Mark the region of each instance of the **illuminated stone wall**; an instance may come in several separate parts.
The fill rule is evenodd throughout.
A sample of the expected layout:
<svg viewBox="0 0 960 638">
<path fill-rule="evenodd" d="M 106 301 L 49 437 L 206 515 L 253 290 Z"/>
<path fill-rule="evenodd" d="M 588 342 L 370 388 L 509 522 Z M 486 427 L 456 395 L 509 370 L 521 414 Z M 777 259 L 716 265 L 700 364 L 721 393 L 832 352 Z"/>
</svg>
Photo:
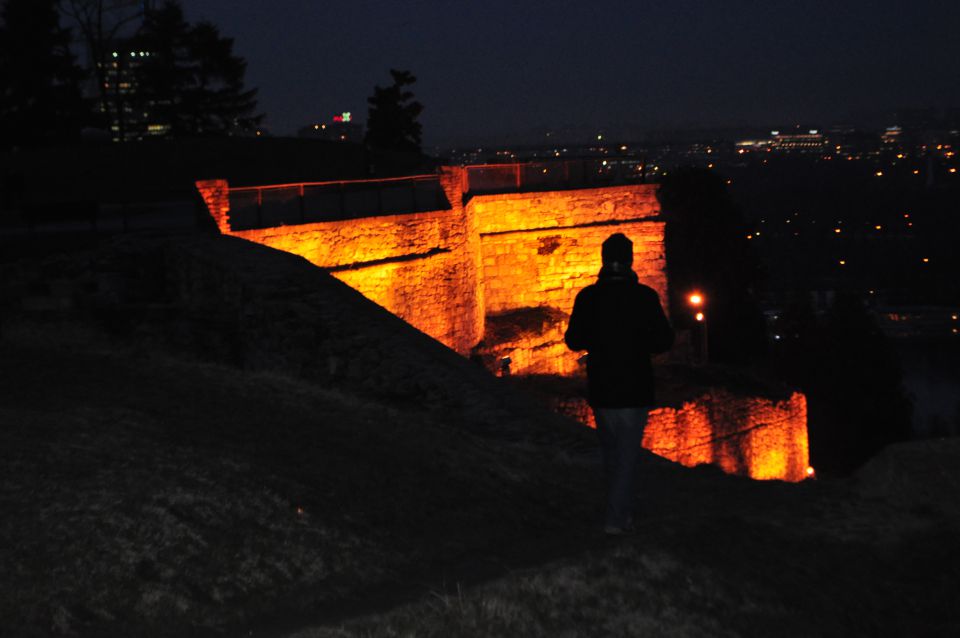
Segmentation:
<svg viewBox="0 0 960 638">
<path fill-rule="evenodd" d="M 198 182 L 198 188 L 221 232 L 302 256 L 424 332 L 465 356 L 484 338 L 476 353 L 494 371 L 504 355 L 512 358 L 511 372 L 570 375 L 578 372 L 577 354 L 567 350 L 561 339 L 577 291 L 594 281 L 600 266 L 600 245 L 612 232 L 623 232 L 634 241 L 634 266 L 641 280 L 666 298 L 667 288 L 662 222 L 653 184 L 535 193 L 519 193 L 472 196 L 464 206 L 463 169 L 444 168 L 439 177 L 450 206 L 443 210 L 236 231 L 230 227 L 229 187 L 225 181 Z M 643 445 L 657 454 L 689 466 L 710 462 L 730 473 L 761 479 L 803 480 L 808 462 L 805 398 L 797 393 L 785 401 L 737 396 L 716 389 L 678 407 L 662 407 L 653 411 Z M 591 425 L 593 417 L 585 401 L 573 399 L 559 409 Z M 531 326 L 508 325 L 518 317 L 535 317 Z"/>
<path fill-rule="evenodd" d="M 463 209 L 459 172 L 447 170 L 439 179 L 451 203 L 450 209 L 406 214 L 365 217 L 355 219 L 234 231 L 229 227 L 229 189 L 223 181 L 201 182 L 197 184 L 221 232 L 298 255 L 323 268 L 373 301 L 461 354 L 466 354 L 483 336 L 483 298 L 478 276 L 479 240 L 471 214 Z"/>
<path fill-rule="evenodd" d="M 613 233 L 622 232 L 634 242 L 634 268 L 641 281 L 652 287 L 665 300 L 667 285 L 663 242 L 664 223 L 656 219 L 660 212 L 653 185 L 637 185 L 536 193 L 517 193 L 476 196 L 469 201 L 466 208 L 474 213 L 480 237 L 482 283 L 488 320 L 530 308 L 550 308 L 559 319 L 538 333 L 496 342 L 486 339 L 479 352 L 487 362 L 509 357 L 514 374 L 572 374 L 579 368 L 577 360 L 581 353 L 570 352 L 563 343 L 563 332 L 576 295 L 585 286 L 594 282 L 601 265 L 601 243 Z"/>
<path fill-rule="evenodd" d="M 659 213 L 654 184 L 563 191 L 475 196 L 464 206 L 463 169 L 443 168 L 439 178 L 451 207 L 445 210 L 233 231 L 229 219 L 229 185 L 223 181 L 198 182 L 197 186 L 221 232 L 302 256 L 322 267 L 364 295 L 460 353 L 467 354 L 483 337 L 485 316 L 519 308 L 547 306 L 568 314 L 577 291 L 594 280 L 600 264 L 600 243 L 613 232 L 624 232 L 635 241 L 635 266 L 640 277 L 664 296 L 666 288 L 662 222 L 650 220 Z M 574 369 L 576 356 L 556 341 L 530 348 L 517 356 L 527 361 L 529 370 L 567 372 Z"/>
<path fill-rule="evenodd" d="M 480 236 L 483 282 L 487 314 L 493 314 L 526 307 L 547 306 L 569 313 L 577 292 L 595 279 L 600 267 L 600 246 L 611 233 L 622 232 L 634 241 L 635 269 L 642 282 L 653 287 L 663 299 L 667 288 L 663 242 L 664 223 L 650 219 L 660 214 L 654 185 L 625 186 L 542 193 L 522 193 L 473 197 L 467 206 L 475 213 Z"/>
<path fill-rule="evenodd" d="M 716 465 L 728 473 L 758 479 L 774 479 L 796 481 L 805 480 L 809 461 L 806 400 L 802 394 L 796 392 L 786 400 L 738 396 L 721 389 L 714 389 L 678 407 L 661 407 L 651 411 L 643 443 L 645 448 L 663 457 L 690 467 L 702 464 Z M 584 399 L 570 399 L 557 406 L 560 411 L 592 427 L 596 427 L 591 410 Z"/>
</svg>

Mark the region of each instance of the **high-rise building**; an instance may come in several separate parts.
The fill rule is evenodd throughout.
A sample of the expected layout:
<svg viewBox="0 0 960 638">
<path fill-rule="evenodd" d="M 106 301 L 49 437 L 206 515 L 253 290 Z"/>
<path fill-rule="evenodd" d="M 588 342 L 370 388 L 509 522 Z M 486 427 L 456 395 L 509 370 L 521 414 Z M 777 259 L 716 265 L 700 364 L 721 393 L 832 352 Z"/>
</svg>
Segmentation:
<svg viewBox="0 0 960 638">
<path fill-rule="evenodd" d="M 141 96 L 139 82 L 139 72 L 145 60 L 152 55 L 150 51 L 144 51 L 132 46 L 130 41 L 122 40 L 114 43 L 105 64 L 104 85 L 106 98 L 100 102 L 100 110 L 107 120 L 112 140 L 120 142 L 135 141 L 147 138 L 165 136 L 169 131 L 169 125 L 151 122 L 152 104 Z"/>
<path fill-rule="evenodd" d="M 99 109 L 107 124 L 113 141 L 121 142 L 141 140 L 150 137 L 158 137 L 166 135 L 169 131 L 169 125 L 151 122 L 152 103 L 142 98 L 139 85 L 140 69 L 152 53 L 135 46 L 132 38 L 120 38 L 109 44 L 106 60 L 96 63 L 101 68 L 104 85 Z M 140 13 L 140 23 L 145 22 L 155 5 L 155 0 L 141 0 Z"/>
</svg>

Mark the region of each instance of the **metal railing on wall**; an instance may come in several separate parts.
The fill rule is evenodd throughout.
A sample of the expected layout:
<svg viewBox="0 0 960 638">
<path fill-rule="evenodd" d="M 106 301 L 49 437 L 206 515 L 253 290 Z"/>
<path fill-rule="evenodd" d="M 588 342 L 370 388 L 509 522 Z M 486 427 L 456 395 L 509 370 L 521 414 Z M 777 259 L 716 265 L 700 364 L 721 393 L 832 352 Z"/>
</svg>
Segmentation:
<svg viewBox="0 0 960 638">
<path fill-rule="evenodd" d="M 465 165 L 465 177 L 464 192 L 471 194 L 496 193 L 518 191 L 559 190 L 608 186 L 642 183 L 647 181 L 647 171 L 643 160 L 633 157 L 618 157 L 614 158 L 593 158 L 524 162 L 501 164 Z"/>
<path fill-rule="evenodd" d="M 377 179 L 303 183 L 229 188 L 231 229 L 239 230 L 320 222 L 339 221 L 385 215 L 413 213 L 448 209 L 450 205 L 440 183 L 436 174 Z"/>
<path fill-rule="evenodd" d="M 450 209 L 450 204 L 436 174 L 390 178 L 301 183 L 229 188 L 230 222 L 232 230 L 245 230 L 287 225 L 348 220 L 369 217 Z M 525 191 L 540 191 L 609 186 L 646 182 L 647 176 L 643 161 L 636 158 L 588 158 L 583 159 L 495 164 L 469 165 L 464 167 L 462 189 L 463 195 Z"/>
</svg>

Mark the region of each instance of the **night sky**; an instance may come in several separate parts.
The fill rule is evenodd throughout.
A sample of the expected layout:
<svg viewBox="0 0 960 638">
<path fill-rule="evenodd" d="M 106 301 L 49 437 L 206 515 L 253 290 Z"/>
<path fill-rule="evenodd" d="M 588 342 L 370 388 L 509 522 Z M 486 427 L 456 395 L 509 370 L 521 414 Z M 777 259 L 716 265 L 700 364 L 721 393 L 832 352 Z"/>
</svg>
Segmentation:
<svg viewBox="0 0 960 638">
<path fill-rule="evenodd" d="M 960 106 L 960 3 L 956 0 L 632 0 L 556 1 L 362 0 L 182 0 L 190 20 L 209 19 L 236 40 L 236 51 L 249 61 L 247 85 L 260 87 L 260 109 L 267 113 L 267 127 L 275 134 L 291 134 L 302 126 L 347 110 L 365 120 L 366 100 L 375 84 L 389 84 L 388 68 L 410 69 L 419 78 L 414 92 L 426 108 L 421 118 L 426 146 L 499 141 L 533 141 L 546 128 L 589 127 L 637 131 L 724 125 L 819 125 L 888 112 L 903 106 Z"/>
</svg>

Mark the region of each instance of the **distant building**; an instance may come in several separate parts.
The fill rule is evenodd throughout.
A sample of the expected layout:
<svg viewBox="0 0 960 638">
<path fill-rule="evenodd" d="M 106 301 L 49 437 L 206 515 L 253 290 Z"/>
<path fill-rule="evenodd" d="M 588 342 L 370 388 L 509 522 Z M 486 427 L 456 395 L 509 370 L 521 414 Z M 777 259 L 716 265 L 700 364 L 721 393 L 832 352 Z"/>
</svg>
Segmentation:
<svg viewBox="0 0 960 638">
<path fill-rule="evenodd" d="M 769 150 L 787 153 L 819 153 L 823 151 L 827 142 L 822 132 L 817 129 L 809 129 L 803 130 L 797 129 L 792 131 L 772 130 L 768 138 L 756 138 L 739 140 L 735 144 L 735 148 L 739 151 L 752 149 L 757 150 Z"/>
<path fill-rule="evenodd" d="M 881 135 L 881 140 L 884 145 L 900 145 L 903 139 L 903 129 L 899 126 L 886 127 L 885 131 Z"/>
<path fill-rule="evenodd" d="M 98 106 L 100 112 L 106 119 L 113 141 L 120 142 L 137 141 L 152 137 L 161 137 L 169 133 L 169 125 L 151 121 L 152 103 L 141 99 L 139 81 L 139 70 L 144 62 L 153 53 L 135 48 L 130 41 L 122 40 L 114 43 L 105 66 L 104 80 L 106 97 Z"/>
<path fill-rule="evenodd" d="M 771 131 L 771 148 L 781 151 L 803 153 L 819 153 L 824 149 L 825 143 L 824 135 L 817 129 L 808 129 L 805 131 L 797 130 L 789 132 L 782 132 L 778 130 Z"/>
<path fill-rule="evenodd" d="M 310 139 L 318 139 L 330 141 L 351 142 L 358 143 L 363 141 L 363 126 L 353 121 L 352 112 L 342 112 L 325 121 L 321 121 L 301 128 L 298 132 L 298 137 Z"/>
</svg>

